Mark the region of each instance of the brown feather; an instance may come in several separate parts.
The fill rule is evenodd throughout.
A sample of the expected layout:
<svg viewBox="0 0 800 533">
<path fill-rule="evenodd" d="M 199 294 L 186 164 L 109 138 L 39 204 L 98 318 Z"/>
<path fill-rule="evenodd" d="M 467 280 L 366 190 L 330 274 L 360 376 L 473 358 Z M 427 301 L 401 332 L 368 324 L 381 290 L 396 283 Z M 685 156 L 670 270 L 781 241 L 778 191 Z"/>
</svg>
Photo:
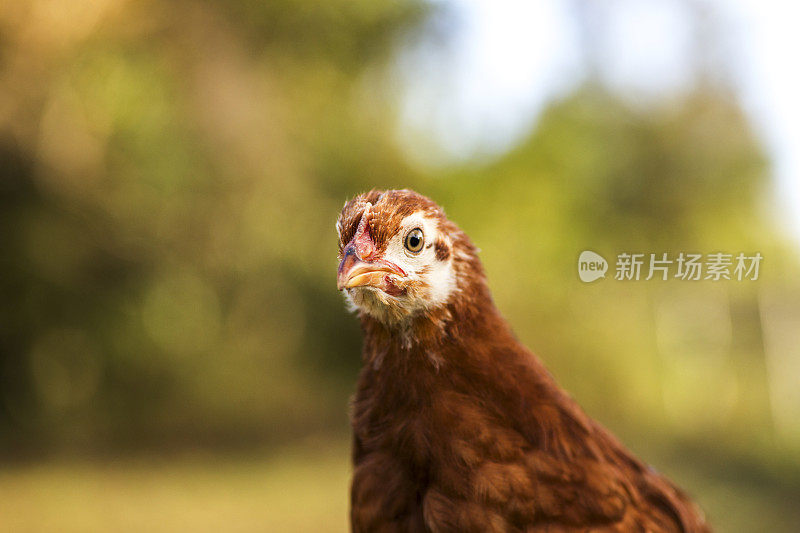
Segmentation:
<svg viewBox="0 0 800 533">
<path fill-rule="evenodd" d="M 352 407 L 354 473 L 351 494 L 351 523 L 354 532 L 488 532 L 590 531 L 709 532 L 701 512 L 681 490 L 638 460 L 604 428 L 588 417 L 572 399 L 560 389 L 538 359 L 518 342 L 492 301 L 476 248 L 435 203 L 420 195 L 407 191 L 373 191 L 347 202 L 340 217 L 340 252 L 353 236 L 367 202 L 372 204 L 368 227 L 378 249 L 383 250 L 405 216 L 421 210 L 434 217 L 452 244 L 435 242 L 436 256 L 446 260 L 452 254 L 458 289 L 447 304 L 413 315 L 402 328 L 382 323 L 363 312 L 359 314 L 364 334 L 363 365 Z"/>
</svg>

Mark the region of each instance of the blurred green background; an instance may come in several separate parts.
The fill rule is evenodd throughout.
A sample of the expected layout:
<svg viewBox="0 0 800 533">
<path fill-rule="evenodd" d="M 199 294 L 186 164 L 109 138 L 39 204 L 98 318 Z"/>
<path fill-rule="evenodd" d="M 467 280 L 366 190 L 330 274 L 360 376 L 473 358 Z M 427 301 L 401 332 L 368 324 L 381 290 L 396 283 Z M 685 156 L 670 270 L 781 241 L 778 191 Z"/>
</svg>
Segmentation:
<svg viewBox="0 0 800 533">
<path fill-rule="evenodd" d="M 579 82 L 562 88 L 505 148 L 452 158 L 430 132 L 402 126 L 407 82 L 428 72 L 419 65 L 449 45 L 459 10 L 445 3 L 358 0 L 88 1 L 33 0 L 0 4 L 0 518 L 3 531 L 344 531 L 347 527 L 349 460 L 347 404 L 360 363 L 360 331 L 335 288 L 336 217 L 345 199 L 370 188 L 413 188 L 436 199 L 479 245 L 497 304 L 518 333 L 589 413 L 617 432 L 635 452 L 680 483 L 700 502 L 719 531 L 799 531 L 800 513 L 800 248 L 778 212 L 772 162 L 739 99 L 714 62 L 700 62 L 688 85 L 642 100 L 604 81 L 589 58 Z M 613 260 L 620 252 L 676 253 L 759 252 L 765 257 L 758 281 L 614 281 Z M 612 264 L 608 279 L 585 285 L 576 277 L 577 256 L 586 248 L 603 254 Z"/>
</svg>

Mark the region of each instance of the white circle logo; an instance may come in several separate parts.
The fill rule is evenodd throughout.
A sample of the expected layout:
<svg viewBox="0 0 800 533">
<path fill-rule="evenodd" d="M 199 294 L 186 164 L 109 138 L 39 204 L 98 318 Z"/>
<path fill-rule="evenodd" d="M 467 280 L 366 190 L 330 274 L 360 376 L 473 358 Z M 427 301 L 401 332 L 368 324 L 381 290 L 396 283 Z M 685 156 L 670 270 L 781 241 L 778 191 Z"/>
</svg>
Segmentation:
<svg viewBox="0 0 800 533">
<path fill-rule="evenodd" d="M 608 268 L 608 263 L 602 256 L 592 251 L 587 250 L 581 253 L 578 260 L 578 273 L 581 281 L 588 283 L 595 281 L 600 278 L 604 278 Z"/>
</svg>

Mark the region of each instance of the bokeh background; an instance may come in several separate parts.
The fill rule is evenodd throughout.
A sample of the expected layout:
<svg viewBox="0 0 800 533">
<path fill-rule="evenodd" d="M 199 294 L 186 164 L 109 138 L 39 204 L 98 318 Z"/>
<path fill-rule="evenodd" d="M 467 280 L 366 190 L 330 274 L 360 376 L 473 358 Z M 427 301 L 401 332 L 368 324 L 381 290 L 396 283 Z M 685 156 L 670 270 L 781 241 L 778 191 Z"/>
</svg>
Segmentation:
<svg viewBox="0 0 800 533">
<path fill-rule="evenodd" d="M 479 245 L 497 303 L 521 337 L 590 413 L 618 433 L 633 450 L 689 490 L 721 532 L 800 531 L 800 262 L 797 91 L 796 34 L 790 15 L 769 2 L 678 0 L 551 0 L 540 2 L 309 0 L 72 0 L 25 0 L 0 3 L 0 530 L 15 531 L 346 531 L 349 467 L 347 402 L 359 367 L 360 331 L 335 288 L 335 217 L 346 198 L 372 187 L 411 187 L 436 199 Z M 577 256 L 588 248 L 612 261 L 620 252 L 760 252 L 764 257 L 758 281 L 602 281 L 583 285 L 576 275 Z"/>
</svg>

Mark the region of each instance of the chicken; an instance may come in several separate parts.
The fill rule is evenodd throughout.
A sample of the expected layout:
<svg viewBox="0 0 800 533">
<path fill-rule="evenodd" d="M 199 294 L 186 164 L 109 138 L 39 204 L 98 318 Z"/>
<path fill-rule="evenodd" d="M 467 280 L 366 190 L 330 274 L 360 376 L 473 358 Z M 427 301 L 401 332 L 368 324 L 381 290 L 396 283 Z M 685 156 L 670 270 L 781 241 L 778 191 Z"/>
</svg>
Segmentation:
<svg viewBox="0 0 800 533">
<path fill-rule="evenodd" d="M 493 303 L 476 247 L 433 201 L 410 190 L 370 191 L 347 202 L 338 218 L 339 250 L 338 286 L 359 316 L 364 334 L 363 363 L 352 408 L 354 470 L 351 489 L 351 523 L 353 532 L 536 532 L 543 531 L 684 532 L 710 531 L 699 509 L 675 485 L 633 456 L 612 434 L 592 419 L 558 386 L 539 360 L 518 341 Z"/>
</svg>

